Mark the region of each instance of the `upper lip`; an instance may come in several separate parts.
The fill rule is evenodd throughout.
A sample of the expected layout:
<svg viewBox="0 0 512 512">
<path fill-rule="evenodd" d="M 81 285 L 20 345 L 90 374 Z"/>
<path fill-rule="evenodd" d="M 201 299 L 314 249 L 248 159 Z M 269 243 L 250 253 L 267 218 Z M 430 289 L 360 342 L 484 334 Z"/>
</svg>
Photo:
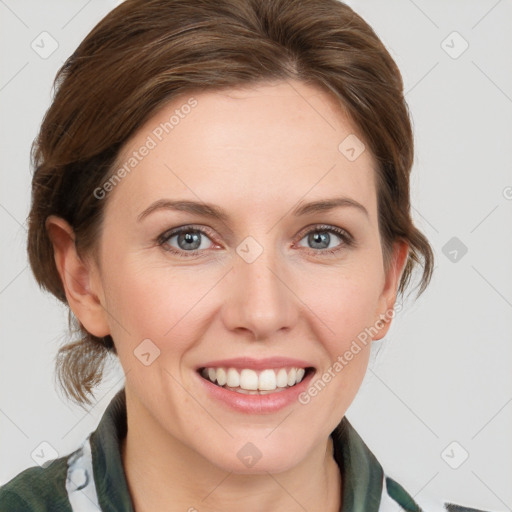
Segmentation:
<svg viewBox="0 0 512 512">
<path fill-rule="evenodd" d="M 217 368 L 222 367 L 244 369 L 250 369 L 259 370 L 288 367 L 303 368 L 313 367 L 313 365 L 306 361 L 294 358 L 276 356 L 274 357 L 259 359 L 248 357 L 242 357 L 210 361 L 197 367 L 197 370 L 204 368 Z"/>
</svg>

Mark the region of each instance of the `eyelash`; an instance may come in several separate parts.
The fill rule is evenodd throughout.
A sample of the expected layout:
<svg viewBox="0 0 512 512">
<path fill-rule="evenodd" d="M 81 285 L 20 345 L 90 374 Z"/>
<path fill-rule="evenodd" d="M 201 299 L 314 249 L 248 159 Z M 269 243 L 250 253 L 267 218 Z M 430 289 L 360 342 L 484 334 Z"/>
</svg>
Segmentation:
<svg viewBox="0 0 512 512">
<path fill-rule="evenodd" d="M 326 225 L 317 225 L 312 228 L 302 233 L 298 241 L 302 240 L 303 238 L 312 233 L 318 233 L 327 232 L 336 234 L 342 241 L 339 246 L 329 249 L 315 249 L 305 248 L 307 252 L 316 255 L 332 255 L 345 248 L 354 246 L 355 242 L 352 236 L 345 230 L 334 226 Z M 188 225 L 167 231 L 162 234 L 157 238 L 156 243 L 165 250 L 181 257 L 197 257 L 205 249 L 197 249 L 190 251 L 179 250 L 167 245 L 170 239 L 174 236 L 189 232 L 199 232 L 200 234 L 207 235 L 211 240 L 213 237 L 209 229 L 195 227 L 194 225 Z"/>
</svg>

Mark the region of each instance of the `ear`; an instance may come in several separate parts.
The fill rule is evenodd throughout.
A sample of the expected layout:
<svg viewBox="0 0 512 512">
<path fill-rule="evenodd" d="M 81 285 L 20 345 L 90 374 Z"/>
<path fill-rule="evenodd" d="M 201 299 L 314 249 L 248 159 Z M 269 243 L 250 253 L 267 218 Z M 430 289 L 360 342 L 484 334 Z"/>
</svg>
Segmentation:
<svg viewBox="0 0 512 512">
<path fill-rule="evenodd" d="M 408 257 L 409 249 L 409 244 L 405 241 L 401 240 L 394 243 L 389 268 L 385 277 L 385 284 L 378 302 L 377 314 L 374 324 L 375 328 L 378 329 L 378 334 L 372 337 L 373 340 L 378 340 L 384 337 L 390 328 L 392 319 L 394 315 L 393 310 L 396 300 L 399 283 Z"/>
<path fill-rule="evenodd" d="M 82 260 L 77 252 L 75 242 L 76 238 L 72 227 L 62 218 L 53 215 L 46 218 L 46 228 L 54 249 L 55 263 L 60 276 L 68 303 L 75 316 L 89 333 L 98 337 L 103 337 L 111 333 L 107 321 L 107 313 L 98 296 L 102 292 L 99 273 L 94 262 Z"/>
</svg>

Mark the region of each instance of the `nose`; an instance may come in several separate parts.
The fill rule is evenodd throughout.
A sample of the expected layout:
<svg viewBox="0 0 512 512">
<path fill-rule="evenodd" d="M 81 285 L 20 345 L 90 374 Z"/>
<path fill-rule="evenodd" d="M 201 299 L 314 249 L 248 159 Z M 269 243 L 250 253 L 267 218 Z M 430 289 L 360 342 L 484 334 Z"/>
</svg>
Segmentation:
<svg viewBox="0 0 512 512">
<path fill-rule="evenodd" d="M 294 293 L 294 287 L 291 273 L 282 256 L 278 255 L 275 250 L 265 247 L 262 252 L 258 255 L 261 250 L 255 243 L 249 244 L 239 248 L 233 263 L 233 267 L 225 284 L 226 296 L 223 306 L 222 313 L 223 321 L 227 329 L 234 331 L 247 331 L 255 341 L 271 339 L 281 331 L 287 331 L 292 329 L 299 317 L 301 301 Z"/>
</svg>

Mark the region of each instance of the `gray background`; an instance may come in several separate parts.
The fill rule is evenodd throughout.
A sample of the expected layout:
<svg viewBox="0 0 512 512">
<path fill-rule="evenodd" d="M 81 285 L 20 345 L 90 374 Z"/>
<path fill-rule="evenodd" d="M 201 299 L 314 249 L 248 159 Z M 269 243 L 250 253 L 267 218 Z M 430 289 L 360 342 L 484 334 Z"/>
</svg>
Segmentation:
<svg viewBox="0 0 512 512">
<path fill-rule="evenodd" d="M 348 3 L 368 21 L 387 46 L 402 71 L 415 130 L 416 155 L 412 181 L 413 218 L 432 243 L 437 259 L 433 283 L 418 301 L 407 300 L 384 341 L 379 343 L 362 387 L 347 415 L 387 472 L 415 495 L 437 495 L 443 499 L 495 511 L 512 510 L 512 343 L 512 236 L 512 150 L 512 1 L 353 0 Z M 123 385 L 123 373 L 114 361 L 108 378 L 97 391 L 98 402 L 87 412 L 71 404 L 55 391 L 52 359 L 66 335 L 67 312 L 55 299 L 39 290 L 28 267 L 25 246 L 30 187 L 29 148 L 51 98 L 52 81 L 58 68 L 99 20 L 120 2 L 101 0 L 47 2 L 0 0 L 0 131 L 1 156 L 0 219 L 1 238 L 0 269 L 0 485 L 36 462 L 30 455 L 47 441 L 61 457 L 73 450 L 93 430 L 113 394 Z M 54 39 L 59 47 L 50 55 L 43 55 L 51 50 Z"/>
</svg>

